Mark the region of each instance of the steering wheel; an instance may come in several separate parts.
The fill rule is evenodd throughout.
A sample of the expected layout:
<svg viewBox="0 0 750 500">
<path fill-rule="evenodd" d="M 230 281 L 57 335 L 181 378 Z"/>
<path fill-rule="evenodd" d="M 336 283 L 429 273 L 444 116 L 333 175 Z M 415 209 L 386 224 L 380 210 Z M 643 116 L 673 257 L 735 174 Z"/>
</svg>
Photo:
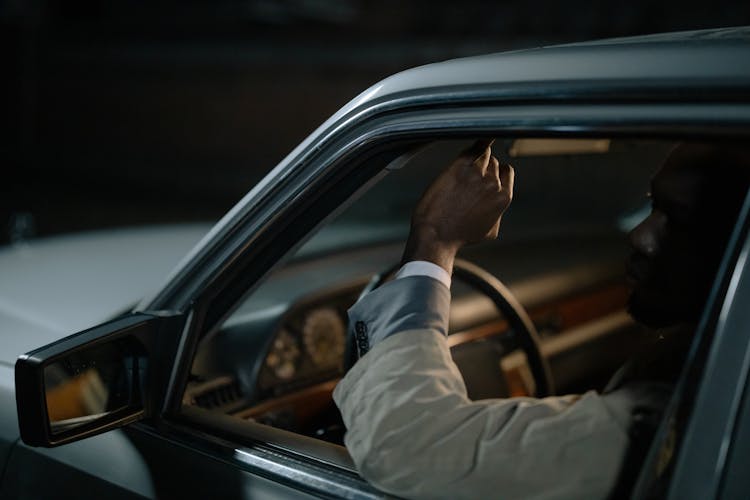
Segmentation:
<svg viewBox="0 0 750 500">
<path fill-rule="evenodd" d="M 525 353 L 529 367 L 536 386 L 536 397 L 542 397 L 554 395 L 554 387 L 549 366 L 541 351 L 539 337 L 534 325 L 523 307 L 504 284 L 489 272 L 470 262 L 457 258 L 454 263 L 453 276 L 480 292 L 489 298 L 503 315 L 514 332 L 519 347 Z M 399 264 L 382 273 L 376 274 L 362 292 L 361 297 L 381 286 L 401 266 Z M 346 371 L 357 361 L 357 350 L 353 331 L 347 336 Z"/>
</svg>

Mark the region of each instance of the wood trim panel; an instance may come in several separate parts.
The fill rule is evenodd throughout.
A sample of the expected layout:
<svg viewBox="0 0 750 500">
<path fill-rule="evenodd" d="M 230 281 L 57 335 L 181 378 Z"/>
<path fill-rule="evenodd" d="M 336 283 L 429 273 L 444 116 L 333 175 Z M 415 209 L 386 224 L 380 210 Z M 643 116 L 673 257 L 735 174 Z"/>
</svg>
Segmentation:
<svg viewBox="0 0 750 500">
<path fill-rule="evenodd" d="M 529 315 L 540 330 L 541 335 L 545 333 L 545 329 L 551 328 L 557 332 L 563 331 L 604 316 L 623 308 L 628 296 L 628 288 L 621 284 L 613 284 L 598 290 L 577 295 L 558 302 L 542 306 L 529 311 Z M 448 345 L 452 347 L 473 341 L 497 335 L 507 331 L 508 323 L 504 320 L 498 320 L 449 335 L 447 339 Z"/>
</svg>

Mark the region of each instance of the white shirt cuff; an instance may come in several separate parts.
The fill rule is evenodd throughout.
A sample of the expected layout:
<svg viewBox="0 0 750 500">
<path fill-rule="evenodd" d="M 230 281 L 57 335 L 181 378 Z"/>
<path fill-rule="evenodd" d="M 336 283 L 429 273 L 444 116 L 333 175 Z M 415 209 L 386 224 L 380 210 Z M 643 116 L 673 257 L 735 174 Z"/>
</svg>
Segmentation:
<svg viewBox="0 0 750 500">
<path fill-rule="evenodd" d="M 395 279 L 397 279 L 412 276 L 426 276 L 437 280 L 442 283 L 449 289 L 451 285 L 451 276 L 446 270 L 434 263 L 426 261 L 410 261 L 403 265 L 395 275 Z"/>
</svg>

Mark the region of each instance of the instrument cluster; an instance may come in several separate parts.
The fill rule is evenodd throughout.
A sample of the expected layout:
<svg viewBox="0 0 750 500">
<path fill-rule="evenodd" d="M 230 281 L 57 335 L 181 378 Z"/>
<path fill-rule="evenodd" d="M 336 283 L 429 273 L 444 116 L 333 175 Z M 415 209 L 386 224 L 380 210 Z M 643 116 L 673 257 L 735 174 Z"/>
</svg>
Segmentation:
<svg viewBox="0 0 750 500">
<path fill-rule="evenodd" d="M 356 292 L 347 292 L 307 306 L 296 307 L 285 317 L 270 343 L 261 368 L 258 386 L 262 397 L 277 396 L 302 387 L 340 376 L 342 372 L 346 346 L 347 317 L 346 310 L 356 299 Z"/>
</svg>

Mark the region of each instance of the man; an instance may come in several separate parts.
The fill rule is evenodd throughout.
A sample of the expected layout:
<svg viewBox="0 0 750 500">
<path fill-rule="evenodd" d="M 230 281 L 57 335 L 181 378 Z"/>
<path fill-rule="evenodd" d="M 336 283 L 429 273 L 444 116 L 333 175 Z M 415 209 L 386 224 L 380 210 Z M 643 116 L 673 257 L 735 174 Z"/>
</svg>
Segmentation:
<svg viewBox="0 0 750 500">
<path fill-rule="evenodd" d="M 632 373 L 621 374 L 615 390 L 541 399 L 521 398 L 469 401 L 461 375 L 452 360 L 445 340 L 450 302 L 450 276 L 455 255 L 463 245 L 497 237 L 502 217 L 513 196 L 514 170 L 492 156 L 489 142 L 478 142 L 448 167 L 430 186 L 416 208 L 404 256 L 404 264 L 394 280 L 367 295 L 348 311 L 360 346 L 369 349 L 336 388 L 334 395 L 348 430 L 345 441 L 361 475 L 386 492 L 410 498 L 606 498 L 614 487 L 630 444 L 631 421 L 636 410 L 659 414 L 668 398 L 670 385 L 652 381 L 632 381 Z M 628 272 L 637 282 L 629 305 L 635 318 L 659 327 L 693 323 L 699 314 L 747 183 L 734 182 L 733 193 L 726 193 L 722 177 L 713 178 L 706 168 L 707 155 L 717 153 L 709 148 L 684 147 L 677 149 L 652 181 L 653 213 L 632 232 L 633 256 Z"/>
</svg>

